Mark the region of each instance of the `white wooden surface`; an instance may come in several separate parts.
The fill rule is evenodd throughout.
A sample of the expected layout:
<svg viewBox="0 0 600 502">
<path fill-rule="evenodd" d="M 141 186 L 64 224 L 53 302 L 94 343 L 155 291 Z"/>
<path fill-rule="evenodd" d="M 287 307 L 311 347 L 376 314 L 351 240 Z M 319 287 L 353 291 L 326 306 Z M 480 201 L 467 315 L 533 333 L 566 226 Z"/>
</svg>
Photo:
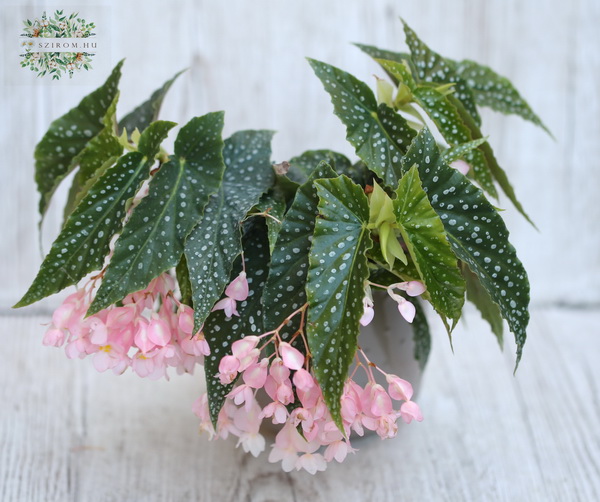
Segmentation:
<svg viewBox="0 0 600 502">
<path fill-rule="evenodd" d="M 488 0 L 484 2 L 432 0 L 306 0 L 291 2 L 277 0 L 171 1 L 146 0 L 143 5 L 132 1 L 95 0 L 74 5 L 83 15 L 105 5 L 97 31 L 108 37 L 110 65 L 126 55 L 120 109 L 124 114 L 180 68 L 189 67 L 166 100 L 162 117 L 182 123 L 193 116 L 225 108 L 227 134 L 242 128 L 269 128 L 279 131 L 274 140 L 274 159 L 284 160 L 308 148 L 330 147 L 351 154 L 343 128 L 332 112 L 330 100 L 304 59 L 305 55 L 330 62 L 368 80 L 381 70 L 349 42 L 356 41 L 394 49 L 404 48 L 399 15 L 403 16 L 431 47 L 452 58 L 470 58 L 488 64 L 512 79 L 557 137 L 556 142 L 520 118 L 484 113 L 484 128 L 519 196 L 541 231 L 537 233 L 503 200 L 513 241 L 530 273 L 534 304 L 600 304 L 600 232 L 594 231 L 600 218 L 596 194 L 600 184 L 600 93 L 596 90 L 600 75 L 600 3 L 596 0 Z M 32 150 L 52 119 L 65 112 L 105 78 L 106 74 L 97 70 L 91 85 L 77 85 L 77 79 L 55 83 L 32 79 L 31 85 L 7 85 L 4 78 L 0 102 L 1 179 L 0 226 L 3 230 L 2 250 L 13 259 L 0 261 L 0 276 L 3 280 L 0 303 L 5 308 L 16 300 L 33 278 L 40 260 L 36 236 L 37 198 L 34 194 Z M 41 12 L 43 3 L 23 0 L 11 10 L 2 6 L 3 74 L 10 76 L 22 70 L 7 56 L 27 12 Z M 54 238 L 59 218 L 48 218 L 46 245 Z M 568 294 L 557 284 L 557 269 L 570 285 Z M 45 1 L 47 9 L 59 6 Z"/>
<path fill-rule="evenodd" d="M 587 311 L 542 309 L 534 311 L 530 340 L 516 378 L 512 376 L 512 347 L 503 353 L 476 314 L 467 315 L 468 329 L 460 325 L 455 334 L 455 356 L 451 353 L 444 330 L 436 330 L 433 351 L 418 400 L 426 417 L 422 423 L 405 426 L 397 438 L 385 442 L 373 437 L 354 444 L 361 450 L 342 464 L 331 464 L 326 472 L 313 477 L 305 473 L 283 473 L 278 465 L 268 464 L 265 452 L 256 460 L 235 447 L 234 441 L 209 442 L 197 433 L 197 421 L 190 409 L 202 386 L 201 377 L 178 376 L 169 382 L 150 382 L 131 375 L 97 374 L 89 361 L 68 361 L 61 350 L 41 347 L 42 318 L 2 318 L 4 338 L 0 355 L 0 498 L 3 502 L 170 501 L 393 501 L 600 501 L 600 366 L 598 362 L 600 313 Z"/>
</svg>

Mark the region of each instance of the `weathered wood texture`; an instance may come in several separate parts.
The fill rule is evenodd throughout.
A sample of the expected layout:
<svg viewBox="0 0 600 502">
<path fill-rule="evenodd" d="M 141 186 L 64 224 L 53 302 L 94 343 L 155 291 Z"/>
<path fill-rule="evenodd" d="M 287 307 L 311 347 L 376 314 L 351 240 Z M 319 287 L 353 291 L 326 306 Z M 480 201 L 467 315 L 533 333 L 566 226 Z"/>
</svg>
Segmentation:
<svg viewBox="0 0 600 502">
<path fill-rule="evenodd" d="M 402 15 L 433 48 L 452 58 L 470 58 L 488 64 L 513 80 L 555 134 L 556 142 L 522 119 L 485 113 L 484 129 L 514 183 L 517 193 L 542 232 L 537 233 L 503 200 L 515 244 L 531 275 L 534 303 L 600 303 L 600 232 L 591 231 L 600 219 L 596 193 L 600 183 L 600 96 L 596 89 L 600 76 L 600 2 L 593 0 L 505 0 L 473 1 L 309 0 L 286 2 L 273 0 L 169 1 L 149 0 L 143 3 L 99 0 L 90 4 L 107 6 L 111 22 L 98 25 L 98 32 L 108 36 L 111 64 L 126 55 L 120 109 L 124 113 L 179 69 L 189 67 L 165 102 L 163 117 L 182 123 L 194 115 L 225 108 L 227 133 L 243 128 L 269 128 L 279 131 L 275 138 L 274 158 L 281 161 L 308 148 L 331 147 L 351 154 L 342 126 L 332 112 L 331 102 L 303 58 L 307 55 L 340 66 L 367 80 L 380 69 L 348 42 L 357 41 L 394 49 L 403 47 L 403 35 L 398 16 Z M 0 171 L 3 181 L 0 211 L 3 256 L 12 256 L 0 264 L 4 287 L 0 293 L 0 305 L 5 308 L 14 302 L 32 279 L 40 261 L 36 232 L 36 197 L 33 191 L 32 149 L 50 123 L 106 77 L 97 70 L 93 84 L 79 85 L 66 79 L 51 85 L 32 76 L 32 85 L 5 85 L 0 96 L 2 111 L 0 134 L 3 156 Z M 17 9 L 3 11 L 1 35 L 6 47 L 12 47 L 20 29 L 21 21 L 34 3 L 24 0 Z M 47 247 L 58 227 L 58 207 L 54 207 L 45 232 Z M 570 283 L 568 296 L 556 283 L 557 271 Z M 3 65 L 3 72 L 19 72 L 21 68 Z M 87 7 L 78 7 L 84 17 Z"/>
<path fill-rule="evenodd" d="M 278 465 L 268 464 L 264 452 L 257 460 L 237 449 L 233 441 L 210 442 L 196 433 L 197 421 L 189 409 L 201 390 L 201 377 L 177 376 L 169 382 L 150 382 L 128 373 L 120 377 L 96 373 L 89 360 L 67 361 L 62 350 L 45 348 L 40 344 L 45 318 L 3 318 L 0 325 L 5 337 L 0 355 L 0 498 L 3 502 L 172 501 L 366 501 L 418 500 L 471 501 L 591 501 L 600 499 L 600 413 L 599 392 L 600 314 L 583 311 L 535 310 L 529 342 L 517 377 L 512 376 L 514 358 L 509 349 L 503 354 L 475 312 L 467 316 L 468 328 L 460 325 L 454 335 L 455 356 L 451 352 L 443 329 L 436 329 L 434 348 L 418 400 L 425 414 L 424 422 L 404 427 L 396 439 L 387 441 L 371 438 L 354 443 L 361 451 L 313 478 L 305 473 L 283 473 Z"/>
</svg>

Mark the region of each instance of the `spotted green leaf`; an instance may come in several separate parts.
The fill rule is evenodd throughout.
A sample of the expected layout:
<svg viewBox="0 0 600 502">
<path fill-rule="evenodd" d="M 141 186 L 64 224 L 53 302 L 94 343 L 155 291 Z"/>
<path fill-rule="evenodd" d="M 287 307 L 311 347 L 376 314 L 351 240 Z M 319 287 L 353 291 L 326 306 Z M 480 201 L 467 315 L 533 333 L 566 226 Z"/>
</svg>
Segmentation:
<svg viewBox="0 0 600 502">
<path fill-rule="evenodd" d="M 290 170 L 288 174 L 293 180 L 301 184 L 306 182 L 309 178 L 311 174 L 317 167 L 321 161 L 327 162 L 334 170 L 337 174 L 344 174 L 352 179 L 356 183 L 360 184 L 364 177 L 364 171 L 359 165 L 353 165 L 349 159 L 344 155 L 334 151 L 322 149 L 323 150 L 310 150 L 290 159 Z"/>
<path fill-rule="evenodd" d="M 463 265 L 462 270 L 463 276 L 465 277 L 467 289 L 467 300 L 473 303 L 480 313 L 483 319 L 488 322 L 493 332 L 496 337 L 501 348 L 503 345 L 503 319 L 499 308 L 497 304 L 493 302 L 486 290 L 483 288 L 479 279 L 468 267 Z"/>
<path fill-rule="evenodd" d="M 126 129 L 130 135 L 136 128 L 141 132 L 152 122 L 157 120 L 163 100 L 173 83 L 184 70 L 176 74 L 159 88 L 153 92 L 149 99 L 144 102 L 122 118 L 119 122 L 119 131 Z"/>
<path fill-rule="evenodd" d="M 475 140 L 474 140 L 451 147 L 443 151 L 442 155 L 442 159 L 445 163 L 449 164 L 454 161 L 460 158 L 463 158 L 468 151 L 477 148 L 488 140 L 485 138 L 480 138 Z"/>
<path fill-rule="evenodd" d="M 104 127 L 99 134 L 91 139 L 79 155 L 79 167 L 73 179 L 64 210 L 64 217 L 65 221 L 93 185 L 106 170 L 114 164 L 123 152 L 123 148 L 115 134 L 115 115 L 117 100 L 115 99 L 103 119 Z"/>
<path fill-rule="evenodd" d="M 501 217 L 485 197 L 482 191 L 470 183 L 467 178 L 444 163 L 432 134 L 425 128 L 416 137 L 403 161 L 407 167 L 416 165 L 425 191 L 434 210 L 438 213 L 447 233 L 449 241 L 456 256 L 465 263 L 478 278 L 492 300 L 497 303 L 503 316 L 507 321 L 517 343 L 517 366 L 521 357 L 523 346 L 526 340 L 526 330 L 529 320 L 529 283 L 525 270 L 508 238 L 509 234 Z"/>
<path fill-rule="evenodd" d="M 453 320 L 454 324 L 460 317 L 465 295 L 465 282 L 458 267 L 457 261 L 451 249 L 442 222 L 432 207 L 422 187 L 417 168 L 413 166 L 400 181 L 394 202 L 394 211 L 397 223 L 411 257 L 428 292 L 433 306 L 440 314 Z"/>
<path fill-rule="evenodd" d="M 316 218 L 319 212 L 318 205 L 319 201 L 315 180 L 325 178 L 333 178 L 337 175 L 328 164 L 322 161 L 312 172 L 308 180 L 297 191 L 293 202 L 284 219 L 277 243 L 272 254 L 269 275 L 263 296 L 264 304 L 269 307 L 265 312 L 264 321 L 266 330 L 276 329 L 284 320 L 300 307 L 306 303 L 306 293 L 305 288 L 308 271 L 309 257 L 312 236 L 314 232 Z M 299 317 L 297 317 L 279 332 L 285 340 L 299 328 Z"/>
<path fill-rule="evenodd" d="M 307 323 L 307 333 L 314 371 L 323 393 L 326 404 L 336 424 L 342 429 L 340 401 L 349 368 L 356 353 L 359 331 L 359 322 L 363 309 L 362 301 L 365 294 L 365 282 L 369 275 L 366 254 L 373 244 L 367 228 L 369 217 L 368 201 L 363 189 L 344 176 L 316 181 L 319 204 L 319 215 L 317 219 L 309 259 L 309 269 L 306 290 L 309 305 Z"/>
<path fill-rule="evenodd" d="M 498 183 L 506 195 L 520 213 L 534 226 L 534 224 L 517 198 L 513 188 L 509 181 L 505 171 L 501 168 L 496 159 L 489 143 L 485 141 L 479 148 L 483 153 L 486 159 L 487 164 L 493 177 Z M 460 102 L 452 96 L 449 96 L 449 99 L 459 112 L 465 124 L 471 131 L 472 136 L 475 140 L 483 138 L 483 136 L 479 128 L 470 115 L 464 108 Z"/>
<path fill-rule="evenodd" d="M 242 250 L 240 223 L 262 195 L 273 184 L 274 174 L 271 164 L 271 140 L 273 135 L 272 131 L 241 131 L 224 141 L 223 156 L 226 166 L 222 184 L 206 206 L 204 217 L 192 231 L 185 242 L 185 254 L 190 275 L 193 296 L 195 331 L 200 329 L 210 311 L 223 292 L 229 279 L 233 263 Z"/>
<path fill-rule="evenodd" d="M 335 113 L 347 128 L 347 139 L 354 147 L 358 156 L 364 161 L 368 168 L 380 177 L 385 184 L 395 189 L 402 174 L 401 158 L 415 134 L 404 118 L 384 104 L 378 106 L 374 94 L 367 85 L 348 73 L 325 63 L 309 59 L 310 64 L 326 90 L 330 94 Z"/>
<path fill-rule="evenodd" d="M 478 126 L 482 124 L 477 109 L 473 93 L 463 78 L 455 72 L 452 65 L 437 53 L 432 50 L 422 41 L 418 37 L 414 31 L 404 22 L 404 30 L 406 38 L 406 42 L 410 49 L 411 53 L 411 59 L 417 71 L 417 80 L 423 82 L 427 82 L 443 84 L 453 83 L 456 97 L 461 101 L 466 109 Z"/>
<path fill-rule="evenodd" d="M 476 101 L 481 106 L 486 106 L 505 114 L 515 114 L 543 128 L 547 133 L 551 135 L 550 131 L 533 111 L 529 105 L 509 80 L 488 67 L 469 60 L 465 60 L 455 63 L 455 72 L 463 78 L 472 90 Z"/>
<path fill-rule="evenodd" d="M 426 112 L 436 125 L 441 134 L 452 148 L 472 141 L 471 131 L 464 123 L 457 109 L 442 93 L 430 87 L 418 86 L 413 93 L 416 101 Z M 472 167 L 476 181 L 480 184 L 482 188 L 492 196 L 497 198 L 497 193 L 486 158 L 479 148 L 466 150 L 464 154 L 465 161 Z"/>
<path fill-rule="evenodd" d="M 216 376 L 218 372 L 219 363 L 222 357 L 231 353 L 231 344 L 247 335 L 258 335 L 264 333 L 263 322 L 263 306 L 261 300 L 269 266 L 269 252 L 267 235 L 264 221 L 258 220 L 245 235 L 243 241 L 245 268 L 249 285 L 249 294 L 247 300 L 237 303 L 238 317 L 227 318 L 222 310 L 212 312 L 206 320 L 203 331 L 211 351 L 210 356 L 205 357 L 204 363 L 210 415 L 215 426 L 226 396 L 234 385 L 222 385 Z M 233 268 L 231 279 L 238 275 L 241 270 L 241 258 L 237 262 Z"/>
<path fill-rule="evenodd" d="M 131 152 L 121 157 L 117 163 L 103 174 L 90 190 L 79 205 L 67 220 L 61 232 L 53 244 L 29 290 L 15 307 L 22 307 L 40 300 L 76 283 L 92 271 L 101 269 L 105 258 L 109 251 L 109 244 L 113 237 L 121 228 L 126 211 L 126 204 L 138 191 L 142 182 L 150 176 L 150 168 L 154 163 L 154 156 L 168 132 L 176 124 L 169 122 L 156 122 L 143 133 L 149 140 L 145 152 Z"/>
<path fill-rule="evenodd" d="M 379 63 L 381 64 L 379 60 L 392 61 L 398 63 L 407 62 L 416 73 L 416 69 L 412 65 L 411 55 L 408 53 L 401 53 L 379 48 L 373 46 L 355 43 L 354 45 Z M 399 80 L 397 76 L 394 72 L 390 72 L 384 65 L 381 65 L 391 79 L 396 84 L 398 84 Z"/>
<path fill-rule="evenodd" d="M 193 306 L 192 291 L 192 286 L 190 280 L 189 271 L 186 259 L 184 254 L 181 258 L 176 268 L 176 275 L 177 281 L 181 295 L 181 301 L 182 303 L 191 307 Z"/>
<path fill-rule="evenodd" d="M 120 61 L 103 85 L 82 99 L 79 104 L 64 115 L 52 122 L 48 130 L 35 148 L 35 178 L 40 196 L 39 211 L 43 218 L 54 192 L 60 183 L 79 163 L 79 157 L 90 141 L 105 128 L 104 118 L 118 96 L 118 85 L 121 74 L 121 68 L 123 61 Z"/>
<path fill-rule="evenodd" d="M 285 196 L 279 187 L 275 186 L 267 193 L 263 195 L 256 207 L 257 212 L 266 214 L 265 219 L 268 231 L 269 246 L 271 255 L 275 247 L 281 228 L 283 219 L 287 208 Z"/>
<path fill-rule="evenodd" d="M 142 289 L 154 278 L 178 264 L 183 253 L 185 239 L 201 218 L 209 198 L 220 186 L 224 170 L 222 133 L 223 123 L 223 112 L 216 112 L 194 118 L 180 130 L 175 142 L 175 153 L 160 169 L 151 180 L 148 194 L 134 210 L 115 245 L 115 250 L 96 295 L 88 311 L 89 316 L 119 301 L 129 294 Z"/>
</svg>

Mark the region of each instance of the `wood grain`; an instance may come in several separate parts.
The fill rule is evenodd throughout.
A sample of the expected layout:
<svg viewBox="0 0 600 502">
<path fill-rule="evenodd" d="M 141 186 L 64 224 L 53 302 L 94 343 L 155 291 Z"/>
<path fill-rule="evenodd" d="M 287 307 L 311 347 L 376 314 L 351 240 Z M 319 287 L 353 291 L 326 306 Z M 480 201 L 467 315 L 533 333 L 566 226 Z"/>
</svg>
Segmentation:
<svg viewBox="0 0 600 502">
<path fill-rule="evenodd" d="M 598 328 L 600 313 L 581 311 L 536 310 L 522 365 L 516 377 L 511 376 L 514 359 L 511 346 L 501 353 L 492 334 L 473 311 L 466 318 L 468 327 L 460 326 L 454 336 L 455 356 L 451 353 L 443 328 L 436 324 L 433 350 L 419 399 L 426 421 L 403 427 L 397 438 L 386 442 L 373 437 L 354 442 L 360 451 L 342 464 L 332 464 L 325 473 L 312 477 L 305 473 L 283 473 L 278 465 L 268 464 L 264 452 L 257 460 L 236 448 L 233 441 L 210 442 L 196 433 L 197 421 L 189 409 L 203 386 L 201 377 L 180 376 L 168 381 L 152 382 L 130 375 L 97 374 L 88 360 L 68 361 L 61 350 L 41 347 L 44 318 L 3 318 L 0 325 L 5 336 L 0 357 L 0 403 L 0 499 L 4 501 L 250 501 L 287 500 L 343 501 L 431 500 L 458 501 L 588 501 L 600 499 L 600 413 L 598 384 L 600 377 Z"/>
<path fill-rule="evenodd" d="M 600 120 L 600 95 L 595 87 L 600 78 L 600 30 L 600 3 L 595 0 L 539 0 L 441 1 L 343 0 L 284 2 L 275 0 L 171 1 L 148 0 L 142 9 L 134 2 L 99 0 L 93 4 L 108 9 L 111 22 L 99 27 L 109 39 L 111 64 L 126 56 L 119 109 L 124 114 L 179 69 L 189 67 L 166 99 L 162 117 L 182 123 L 196 115 L 219 109 L 226 109 L 226 133 L 245 128 L 266 128 L 278 131 L 274 141 L 274 160 L 282 161 L 308 148 L 330 147 L 352 155 L 339 120 L 333 114 L 329 99 L 303 57 L 308 56 L 327 61 L 369 81 L 379 68 L 349 43 L 355 41 L 393 49 L 403 47 L 402 29 L 398 17 L 402 15 L 431 47 L 452 58 L 470 58 L 488 64 L 513 80 L 557 137 L 556 142 L 522 119 L 484 112 L 484 129 L 526 208 L 542 232 L 538 233 L 502 198 L 513 240 L 531 276 L 534 304 L 600 305 L 600 232 L 590 231 L 600 215 L 595 193 L 600 185 Z M 82 85 L 64 80 L 52 85 L 33 79 L 31 85 L 2 85 L 0 134 L 3 157 L 0 169 L 3 181 L 0 214 L 3 256 L 12 256 L 12 260 L 1 260 L 0 273 L 5 286 L 0 293 L 0 305 L 5 313 L 30 283 L 40 262 L 37 241 L 37 198 L 34 194 L 32 150 L 52 120 L 67 110 L 106 77 L 98 69 L 93 83 Z M 7 48 L 12 44 L 25 14 L 32 11 L 34 2 L 25 0 L 16 9 L 3 11 L 1 36 Z M 60 207 L 56 203 L 47 222 L 44 241 L 46 250 L 58 230 Z M 555 286 L 555 268 L 569 262 L 569 295 Z"/>
</svg>

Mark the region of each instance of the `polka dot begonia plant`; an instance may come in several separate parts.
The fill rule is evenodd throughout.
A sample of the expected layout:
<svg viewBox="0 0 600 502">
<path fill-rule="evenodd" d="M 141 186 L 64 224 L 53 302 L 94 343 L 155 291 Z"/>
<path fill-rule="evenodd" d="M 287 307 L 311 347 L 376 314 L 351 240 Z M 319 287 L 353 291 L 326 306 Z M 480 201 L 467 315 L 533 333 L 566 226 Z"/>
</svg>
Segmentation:
<svg viewBox="0 0 600 502">
<path fill-rule="evenodd" d="M 514 114 L 545 127 L 508 80 L 472 61 L 449 61 L 433 51 L 405 24 L 408 54 L 359 45 L 385 72 L 376 78 L 376 90 L 345 71 L 312 59 L 308 62 L 331 98 L 334 112 L 347 128 L 347 138 L 358 156 L 357 162 L 331 150 L 312 150 L 276 165 L 271 159 L 271 131 L 245 129 L 223 140 L 224 112 L 214 112 L 194 118 L 178 130 L 172 155 L 160 146 L 176 124 L 158 119 L 159 106 L 177 75 L 119 122 L 116 117 L 121 61 L 103 85 L 52 124 L 34 151 L 42 218 L 59 183 L 74 171 L 63 226 L 31 286 L 15 307 L 24 307 L 74 285 L 77 289 L 56 309 L 42 343 L 64 348 L 68 358 L 90 358 L 97 371 L 132 372 L 151 379 L 168 378 L 171 367 L 178 373 L 193 373 L 197 365 L 205 367 L 206 391 L 192 407 L 210 438 L 236 437 L 245 451 L 257 456 L 266 448 L 260 425 L 266 420 L 279 427 L 268 458 L 287 471 L 298 469 L 314 473 L 354 452 L 350 437 L 370 430 L 387 439 L 396 435 L 399 421 L 423 420 L 410 383 L 370 360 L 359 344 L 360 328 L 377 318 L 380 298 L 372 292 L 383 291 L 398 308 L 398 321 L 415 325 L 415 357 L 424 367 L 430 347 L 429 326 L 421 304 L 428 302 L 451 334 L 467 298 L 480 309 L 501 342 L 503 318 L 516 338 L 518 365 L 527 334 L 529 282 L 493 200 L 499 187 L 523 215 L 528 218 L 480 129 L 479 105 Z M 366 377 L 364 386 L 357 384 L 356 373 Z"/>
</svg>

